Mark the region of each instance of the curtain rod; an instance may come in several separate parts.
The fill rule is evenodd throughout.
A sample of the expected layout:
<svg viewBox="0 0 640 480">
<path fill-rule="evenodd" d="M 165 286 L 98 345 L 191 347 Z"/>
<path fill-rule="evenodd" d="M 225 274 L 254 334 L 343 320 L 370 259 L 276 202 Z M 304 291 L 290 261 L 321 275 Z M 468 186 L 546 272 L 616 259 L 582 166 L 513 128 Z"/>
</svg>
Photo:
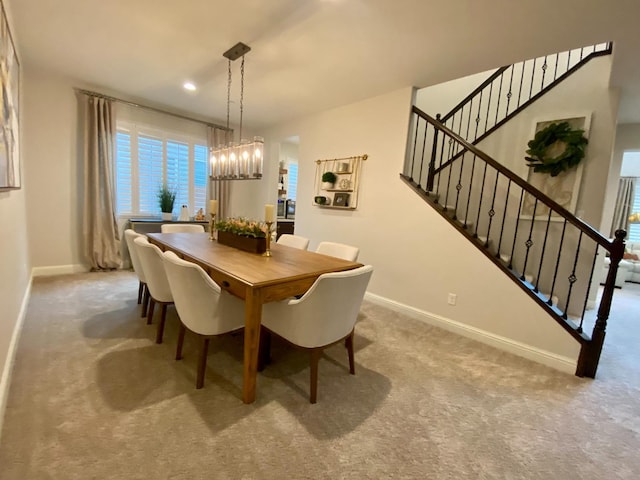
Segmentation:
<svg viewBox="0 0 640 480">
<path fill-rule="evenodd" d="M 233 129 L 227 127 L 196 119 L 183 115 L 167 111 L 154 107 L 139 104 L 111 96 L 87 90 L 74 87 L 74 90 L 79 93 L 94 97 L 102 98 L 139 108 L 150 110 L 155 112 L 172 116 L 182 119 L 203 124 L 207 126 L 229 131 L 233 131 Z"/>
</svg>

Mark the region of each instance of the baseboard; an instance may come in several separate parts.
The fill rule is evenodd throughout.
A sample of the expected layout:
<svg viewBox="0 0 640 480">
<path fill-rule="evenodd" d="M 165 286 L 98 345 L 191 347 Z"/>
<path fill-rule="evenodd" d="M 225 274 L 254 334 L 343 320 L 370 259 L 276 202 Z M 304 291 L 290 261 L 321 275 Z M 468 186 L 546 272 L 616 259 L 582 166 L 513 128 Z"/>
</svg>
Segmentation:
<svg viewBox="0 0 640 480">
<path fill-rule="evenodd" d="M 31 277 L 24 295 L 17 320 L 11 338 L 0 381 L 0 436 L 2 432 L 3 423 L 11 380 L 11 376 L 20 335 L 23 323 L 26 316 L 26 311 L 30 295 L 33 277 Z"/>
<path fill-rule="evenodd" d="M 367 292 L 365 296 L 366 300 L 423 322 L 480 342 L 482 343 L 550 367 L 566 373 L 575 374 L 577 362 L 576 360 L 533 347 L 477 328 L 431 313 Z"/>
<path fill-rule="evenodd" d="M 34 267 L 32 270 L 32 277 L 48 276 L 68 274 L 77 273 L 87 272 L 90 270 L 88 266 L 80 264 L 72 264 L 70 265 L 49 266 L 45 267 Z"/>
</svg>

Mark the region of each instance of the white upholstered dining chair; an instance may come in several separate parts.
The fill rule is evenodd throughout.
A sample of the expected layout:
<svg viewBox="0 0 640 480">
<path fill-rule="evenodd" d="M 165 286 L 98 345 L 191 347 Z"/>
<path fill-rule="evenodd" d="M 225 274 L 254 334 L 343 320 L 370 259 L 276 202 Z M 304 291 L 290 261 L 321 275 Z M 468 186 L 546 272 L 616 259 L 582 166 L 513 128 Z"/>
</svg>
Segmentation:
<svg viewBox="0 0 640 480">
<path fill-rule="evenodd" d="M 240 329 L 244 326 L 244 302 L 220 288 L 201 267 L 196 264 L 181 259 L 172 252 L 164 252 L 163 259 L 167 276 L 181 324 L 179 333 L 176 360 L 182 359 L 182 348 L 186 329 L 204 338 L 199 355 L 196 388 L 203 388 L 209 342 L 211 337 Z"/>
<path fill-rule="evenodd" d="M 138 257 L 137 250 L 134 243 L 135 238 L 144 237 L 144 235 L 138 233 L 131 229 L 126 229 L 124 232 L 126 244 L 134 271 L 139 279 L 139 285 L 137 303 L 142 304 L 141 315 L 142 317 L 146 316 L 149 302 L 149 292 L 146 283 L 146 281 L 143 270 Z"/>
<path fill-rule="evenodd" d="M 156 246 L 148 242 L 147 237 L 137 237 L 134 242 L 142 268 L 145 273 L 145 276 L 150 295 L 150 303 L 148 311 L 147 320 L 148 325 L 152 322 L 155 304 L 161 305 L 161 317 L 157 328 L 156 343 L 162 343 L 166 314 L 167 306 L 174 303 L 170 287 L 166 275 L 162 258 L 162 251 Z"/>
<path fill-rule="evenodd" d="M 316 250 L 316 253 L 327 255 L 351 261 L 356 261 L 358 257 L 359 252 L 359 248 L 352 246 L 340 243 L 330 242 L 324 241 L 326 242 L 320 242 Z"/>
<path fill-rule="evenodd" d="M 316 403 L 317 392 L 318 363 L 324 348 L 344 340 L 348 351 L 350 373 L 355 374 L 353 342 L 355 324 L 365 292 L 374 268 L 368 265 L 358 268 L 341 272 L 322 274 L 301 298 L 265 304 L 263 308 L 260 360 L 261 367 L 269 361 L 270 351 L 269 332 L 273 333 L 293 344 L 310 351 L 310 403 Z"/>
<path fill-rule="evenodd" d="M 309 243 L 309 239 L 301 236 L 290 234 L 282 234 L 278 239 L 276 243 L 287 246 L 303 250 L 307 250 Z"/>
<path fill-rule="evenodd" d="M 204 226 L 200 224 L 161 224 L 161 233 L 201 233 L 205 232 Z"/>
</svg>

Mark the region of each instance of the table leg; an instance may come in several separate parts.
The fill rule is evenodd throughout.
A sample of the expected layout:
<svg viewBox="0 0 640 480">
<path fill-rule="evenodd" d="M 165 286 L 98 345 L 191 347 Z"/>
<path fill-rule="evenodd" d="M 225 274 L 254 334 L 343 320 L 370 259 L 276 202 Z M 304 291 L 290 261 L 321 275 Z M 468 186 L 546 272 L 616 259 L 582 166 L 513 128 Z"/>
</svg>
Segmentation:
<svg viewBox="0 0 640 480">
<path fill-rule="evenodd" d="M 243 399 L 244 404 L 254 403 L 256 395 L 256 382 L 258 362 L 258 356 L 262 307 L 262 291 L 248 288 L 245 300 L 245 321 L 244 344 Z"/>
</svg>

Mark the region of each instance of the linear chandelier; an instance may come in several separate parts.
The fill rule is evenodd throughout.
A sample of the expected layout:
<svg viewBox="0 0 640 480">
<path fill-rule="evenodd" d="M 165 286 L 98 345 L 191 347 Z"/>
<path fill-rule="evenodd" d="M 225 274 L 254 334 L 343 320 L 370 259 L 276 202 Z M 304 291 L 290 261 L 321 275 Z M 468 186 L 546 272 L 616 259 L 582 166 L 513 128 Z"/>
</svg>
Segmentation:
<svg viewBox="0 0 640 480">
<path fill-rule="evenodd" d="M 231 62 L 241 58 L 240 110 L 238 143 L 233 141 L 233 134 L 230 135 L 231 141 L 210 150 L 211 178 L 219 180 L 253 180 L 262 178 L 263 168 L 264 138 L 255 136 L 252 142 L 242 138 L 244 81 L 244 57 L 252 48 L 240 42 L 223 54 L 228 61 L 227 104 L 227 135 L 229 135 L 230 97 L 232 76 L 231 71 Z"/>
</svg>

